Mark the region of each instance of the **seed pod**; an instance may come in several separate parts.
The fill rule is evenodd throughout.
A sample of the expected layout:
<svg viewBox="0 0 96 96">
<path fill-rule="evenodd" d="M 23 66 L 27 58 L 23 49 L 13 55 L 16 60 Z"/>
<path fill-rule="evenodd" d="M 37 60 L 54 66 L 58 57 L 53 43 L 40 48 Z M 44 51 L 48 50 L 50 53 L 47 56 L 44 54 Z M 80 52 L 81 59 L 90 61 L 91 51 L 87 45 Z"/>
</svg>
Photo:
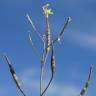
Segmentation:
<svg viewBox="0 0 96 96">
<path fill-rule="evenodd" d="M 9 59 L 6 55 L 4 57 L 6 61 L 6 63 L 7 63 L 11 74 L 15 83 L 17 87 L 21 92 L 23 95 L 24 96 L 26 96 L 24 92 L 21 88 L 21 85 L 15 72 L 14 68 L 13 68 Z"/>
<path fill-rule="evenodd" d="M 63 27 L 59 33 L 58 36 L 58 41 L 60 41 L 61 37 L 65 31 L 68 25 L 71 21 L 71 17 L 68 17 Z"/>
<path fill-rule="evenodd" d="M 90 65 L 90 69 L 88 78 L 83 89 L 81 90 L 80 95 L 80 96 L 84 96 L 90 84 L 92 77 L 92 65 Z"/>
<path fill-rule="evenodd" d="M 50 28 L 48 20 L 48 18 L 46 18 L 46 54 L 47 54 L 50 48 Z"/>
<path fill-rule="evenodd" d="M 54 75 L 55 67 L 55 59 L 54 52 L 54 48 L 52 44 L 52 50 L 51 61 L 51 65 L 52 77 Z"/>
<path fill-rule="evenodd" d="M 47 54 L 50 48 L 50 31 L 46 33 L 46 54 Z"/>
<path fill-rule="evenodd" d="M 43 13 L 45 17 L 46 21 L 46 45 L 45 43 L 46 47 L 45 50 L 46 54 L 47 54 L 50 48 L 50 28 L 48 20 L 48 16 L 51 14 L 53 14 L 52 10 L 48 8 L 49 6 L 49 4 L 47 4 L 42 7 L 43 9 Z"/>
<path fill-rule="evenodd" d="M 10 61 L 8 57 L 6 56 L 4 56 L 10 70 L 12 76 L 18 88 L 19 87 L 20 87 L 21 84 L 20 83 L 14 69 L 12 66 Z"/>
</svg>

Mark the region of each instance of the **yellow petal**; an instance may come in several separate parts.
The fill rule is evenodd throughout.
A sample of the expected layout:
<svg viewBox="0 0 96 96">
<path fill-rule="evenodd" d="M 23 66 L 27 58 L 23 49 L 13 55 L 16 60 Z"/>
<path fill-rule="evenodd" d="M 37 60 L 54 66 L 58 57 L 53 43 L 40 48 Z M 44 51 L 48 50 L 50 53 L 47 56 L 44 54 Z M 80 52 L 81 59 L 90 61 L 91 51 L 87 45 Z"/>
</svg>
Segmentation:
<svg viewBox="0 0 96 96">
<path fill-rule="evenodd" d="M 48 9 L 49 4 L 47 4 L 42 7 L 43 8 L 43 12 L 44 16 L 48 18 L 49 15 L 54 13 L 52 11 L 51 9 Z"/>
</svg>

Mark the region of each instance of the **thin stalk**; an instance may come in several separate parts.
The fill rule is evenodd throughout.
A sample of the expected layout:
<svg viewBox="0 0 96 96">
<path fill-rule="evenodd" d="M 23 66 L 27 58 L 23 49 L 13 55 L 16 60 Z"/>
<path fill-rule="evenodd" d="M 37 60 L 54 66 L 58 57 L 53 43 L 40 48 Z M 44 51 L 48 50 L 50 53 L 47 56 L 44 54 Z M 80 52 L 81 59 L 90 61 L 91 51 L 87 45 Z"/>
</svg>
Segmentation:
<svg viewBox="0 0 96 96">
<path fill-rule="evenodd" d="M 27 96 L 26 95 L 22 89 L 20 87 L 19 89 L 23 95 L 23 96 Z"/>
<path fill-rule="evenodd" d="M 43 39 L 40 33 L 37 31 L 35 26 L 30 16 L 29 15 L 28 13 L 26 16 L 33 29 L 35 31 L 42 41 L 43 41 Z"/>
<path fill-rule="evenodd" d="M 37 46 L 36 48 L 32 40 L 31 33 L 29 33 L 29 41 L 32 47 L 32 48 L 40 60 L 40 55 L 38 51 Z"/>
<path fill-rule="evenodd" d="M 43 85 L 43 77 L 44 73 L 43 75 L 44 71 L 44 66 L 46 61 L 45 52 L 44 52 L 42 56 L 40 69 L 40 96 L 42 95 Z"/>
<path fill-rule="evenodd" d="M 40 96 L 41 96 L 43 87 L 43 68 L 41 64 L 40 73 Z"/>
<path fill-rule="evenodd" d="M 43 91 L 41 96 L 43 96 L 45 92 L 46 92 L 50 85 L 53 79 L 53 76 L 51 76 L 51 78 L 47 86 L 44 91 Z"/>
<path fill-rule="evenodd" d="M 43 70 L 44 64 L 45 59 L 44 61 L 45 53 L 45 43 L 44 41 L 43 52 L 41 57 L 41 61 L 40 72 L 40 96 L 41 96 L 43 88 L 43 72 L 44 68 Z"/>
<path fill-rule="evenodd" d="M 43 95 L 47 90 L 51 84 L 51 83 L 53 79 L 55 68 L 55 62 L 54 49 L 54 45 L 52 43 L 52 48 L 51 61 L 51 78 L 48 84 L 45 89 L 42 93 L 42 96 L 43 96 Z"/>
</svg>

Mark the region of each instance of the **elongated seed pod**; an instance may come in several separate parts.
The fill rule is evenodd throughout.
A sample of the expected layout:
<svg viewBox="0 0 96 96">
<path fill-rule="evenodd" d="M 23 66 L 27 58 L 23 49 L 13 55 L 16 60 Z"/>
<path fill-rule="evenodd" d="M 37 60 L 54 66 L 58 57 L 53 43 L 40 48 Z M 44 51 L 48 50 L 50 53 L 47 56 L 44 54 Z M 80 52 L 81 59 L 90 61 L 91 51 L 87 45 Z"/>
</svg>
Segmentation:
<svg viewBox="0 0 96 96">
<path fill-rule="evenodd" d="M 50 29 L 48 19 L 46 17 L 46 52 L 47 54 L 50 48 Z"/>
<path fill-rule="evenodd" d="M 46 23 L 46 46 L 45 50 L 46 54 L 47 54 L 50 48 L 50 28 L 48 20 L 48 16 L 51 14 L 53 14 L 52 10 L 48 8 L 49 6 L 49 4 L 47 4 L 42 7 L 43 9 L 43 13 L 45 17 Z"/>
<path fill-rule="evenodd" d="M 52 48 L 51 61 L 51 65 L 52 77 L 54 75 L 55 67 L 55 59 L 54 52 L 54 48 L 52 44 Z"/>
<path fill-rule="evenodd" d="M 90 84 L 92 77 L 92 65 L 90 65 L 90 70 L 89 74 L 88 79 L 85 84 L 84 88 L 81 90 L 80 95 L 80 96 L 84 96 Z"/>
<path fill-rule="evenodd" d="M 66 29 L 68 25 L 71 20 L 71 17 L 68 17 L 62 29 L 59 33 L 58 35 L 58 39 L 59 41 L 61 37 L 65 31 L 65 29 Z"/>
<path fill-rule="evenodd" d="M 11 63 L 8 57 L 5 55 L 4 57 L 6 61 L 6 63 L 7 63 L 11 74 L 15 83 L 17 87 L 21 92 L 23 95 L 24 96 L 26 96 L 22 89 L 20 87 L 21 85 L 19 81 L 15 71 L 11 64 Z"/>
</svg>

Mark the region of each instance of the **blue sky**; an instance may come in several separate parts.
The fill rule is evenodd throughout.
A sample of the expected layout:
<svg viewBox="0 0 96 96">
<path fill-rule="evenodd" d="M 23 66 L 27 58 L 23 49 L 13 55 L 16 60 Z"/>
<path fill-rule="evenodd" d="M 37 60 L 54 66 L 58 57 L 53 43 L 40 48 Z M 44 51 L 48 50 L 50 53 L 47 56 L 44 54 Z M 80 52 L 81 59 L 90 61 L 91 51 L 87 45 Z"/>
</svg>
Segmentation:
<svg viewBox="0 0 96 96">
<path fill-rule="evenodd" d="M 62 27 L 66 18 L 69 16 L 72 18 L 72 22 L 69 25 L 61 40 L 61 45 L 57 43 L 56 42 L 55 51 L 56 67 L 55 76 L 52 85 L 46 94 L 50 96 L 77 96 L 80 92 L 85 83 L 86 80 L 88 76 L 89 69 L 89 65 L 92 64 L 93 66 L 93 76 L 91 84 L 86 95 L 87 96 L 95 96 L 96 92 L 96 75 L 95 77 L 96 69 L 96 11 L 96 0 L 42 0 L 0 0 L 0 96 L 18 96 L 22 94 L 17 90 L 15 85 L 11 77 L 8 67 L 5 63 L 2 57 L 4 52 L 5 53 L 9 55 L 12 60 L 13 64 L 14 67 L 23 84 L 23 87 L 28 96 L 39 96 L 39 78 L 40 62 L 38 58 L 32 49 L 28 41 L 28 31 L 32 31 L 33 36 L 33 40 L 40 51 L 42 48 L 42 43 L 38 37 L 33 30 L 26 18 L 27 13 L 31 16 L 33 21 L 36 26 L 37 29 L 42 35 L 44 31 L 45 33 L 45 26 L 44 17 L 42 13 L 42 6 L 47 3 L 50 3 L 50 7 L 51 7 L 54 13 L 54 14 L 49 17 L 50 24 L 52 37 L 56 37 L 58 33 Z M 48 84 L 47 83 L 50 78 L 50 59 L 48 59 L 48 63 L 46 63 L 45 70 L 45 75 L 44 84 Z"/>
</svg>

